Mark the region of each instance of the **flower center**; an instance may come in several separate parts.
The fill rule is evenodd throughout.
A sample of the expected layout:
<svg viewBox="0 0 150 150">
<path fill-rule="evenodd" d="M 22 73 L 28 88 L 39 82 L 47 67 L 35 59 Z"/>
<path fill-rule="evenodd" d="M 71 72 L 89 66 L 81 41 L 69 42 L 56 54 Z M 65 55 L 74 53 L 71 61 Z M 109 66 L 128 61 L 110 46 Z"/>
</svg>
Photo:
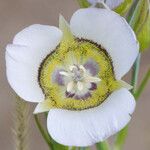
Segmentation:
<svg viewBox="0 0 150 150">
<path fill-rule="evenodd" d="M 76 97 L 76 99 L 85 99 L 89 97 L 90 97 L 89 89 L 90 90 L 92 90 L 92 86 L 95 85 L 94 87 L 96 87 L 96 82 L 97 84 L 100 80 L 100 78 L 96 77 L 94 77 L 88 73 L 88 69 L 87 71 L 86 68 L 82 65 L 75 65 L 75 64 L 70 66 L 69 67 L 68 71 L 59 71 L 59 75 L 58 76 L 60 75 L 59 79 L 60 78 L 62 77 L 60 76 L 64 76 L 64 78 L 67 78 L 63 80 L 67 80 L 66 87 L 66 96 L 69 97 Z M 83 94 L 83 97 L 81 93 L 79 95 L 79 92 L 83 92 L 85 91 L 85 89 L 87 93 Z M 87 88 L 89 90 L 86 90 Z M 87 95 L 88 93 L 88 97 Z"/>
<path fill-rule="evenodd" d="M 80 40 L 78 39 L 71 43 L 68 44 L 64 42 L 59 45 L 56 50 L 49 54 L 43 61 L 39 70 L 39 84 L 43 91 L 46 100 L 52 101 L 55 105 L 54 107 L 65 109 L 74 110 L 81 110 L 90 108 L 95 107 L 99 105 L 117 88 L 114 83 L 116 82 L 114 75 L 112 63 L 111 59 L 107 53 L 105 49 L 101 48 L 101 46 L 97 44 L 87 40 Z"/>
<path fill-rule="evenodd" d="M 61 71 L 60 74 L 65 76 L 68 77 L 73 78 L 71 79 L 75 82 L 83 81 L 86 71 L 84 67 L 81 65 L 80 66 L 76 65 L 71 65 L 73 66 L 69 66 L 69 72 L 67 72 Z"/>
</svg>

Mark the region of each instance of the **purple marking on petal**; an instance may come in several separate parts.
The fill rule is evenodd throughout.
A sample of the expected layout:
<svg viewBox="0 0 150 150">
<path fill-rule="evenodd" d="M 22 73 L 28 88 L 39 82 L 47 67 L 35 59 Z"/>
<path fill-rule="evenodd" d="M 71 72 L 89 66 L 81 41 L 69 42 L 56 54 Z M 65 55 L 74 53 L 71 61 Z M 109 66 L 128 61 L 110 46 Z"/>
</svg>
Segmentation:
<svg viewBox="0 0 150 150">
<path fill-rule="evenodd" d="M 76 94 L 74 98 L 78 100 L 81 99 L 81 96 L 77 95 Z"/>
<path fill-rule="evenodd" d="M 97 84 L 95 83 L 91 83 L 91 88 L 90 86 L 89 90 L 96 90 L 97 88 Z"/>
<path fill-rule="evenodd" d="M 66 91 L 65 93 L 67 98 L 72 98 L 75 94 L 76 93 L 71 93 Z"/>
<path fill-rule="evenodd" d="M 91 92 L 90 94 L 89 92 L 81 96 L 79 95 L 75 95 L 75 97 L 74 98 L 78 100 L 81 100 L 79 99 L 84 100 L 85 100 L 89 98 L 90 96 L 91 98 Z"/>
<path fill-rule="evenodd" d="M 64 76 L 60 74 L 60 71 L 65 71 L 62 69 L 57 69 L 53 72 L 52 77 L 52 81 L 58 84 L 59 85 L 63 86 L 64 84 Z"/>
<path fill-rule="evenodd" d="M 84 65 L 84 66 L 87 71 L 88 69 L 92 76 L 93 76 L 97 75 L 99 71 L 99 67 L 97 63 L 97 61 L 96 63 L 93 59 L 89 59 Z"/>
<path fill-rule="evenodd" d="M 86 93 L 83 97 L 82 95 L 82 99 L 84 99 L 84 100 L 90 97 L 91 97 L 91 93 L 87 92 L 89 93 Z"/>
</svg>

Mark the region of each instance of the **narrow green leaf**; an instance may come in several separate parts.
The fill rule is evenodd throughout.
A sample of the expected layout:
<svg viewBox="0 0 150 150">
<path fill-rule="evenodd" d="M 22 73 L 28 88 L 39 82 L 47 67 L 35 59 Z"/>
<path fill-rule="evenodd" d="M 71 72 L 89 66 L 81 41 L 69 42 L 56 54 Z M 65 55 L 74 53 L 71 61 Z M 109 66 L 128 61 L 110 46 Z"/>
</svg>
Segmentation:
<svg viewBox="0 0 150 150">
<path fill-rule="evenodd" d="M 130 19 L 130 23 L 129 21 L 130 24 L 133 28 L 135 32 L 139 32 L 138 31 L 145 21 L 145 19 L 147 15 L 147 11 L 148 11 L 146 2 L 148 1 L 146 0 L 139 0 L 137 4 L 136 5 L 136 6 L 133 11 L 133 13 Z"/>
<path fill-rule="evenodd" d="M 136 90 L 138 82 L 139 71 L 140 67 L 141 59 L 141 53 L 139 53 L 136 59 L 136 60 L 133 65 L 132 73 L 131 84 L 133 87 L 131 90 L 131 93 L 134 94 Z"/>
<path fill-rule="evenodd" d="M 65 41 L 69 41 L 69 42 L 74 40 L 74 38 L 71 32 L 69 24 L 67 22 L 61 14 L 59 17 L 59 27 L 63 33 L 63 39 L 61 40 Z"/>
<path fill-rule="evenodd" d="M 118 7 L 114 9 L 114 11 L 123 16 L 127 13 L 131 6 L 133 2 L 133 0 L 123 0 L 125 1 L 121 3 Z"/>
<path fill-rule="evenodd" d="M 88 8 L 90 5 L 87 0 L 77 0 L 81 8 Z"/>
<path fill-rule="evenodd" d="M 137 101 L 138 99 L 144 90 L 146 86 L 147 85 L 149 80 L 150 80 L 150 68 L 145 75 L 139 87 L 135 93 L 134 96 Z"/>
<path fill-rule="evenodd" d="M 136 11 L 138 12 L 136 13 L 137 15 L 136 19 L 138 19 L 134 21 L 136 21 L 134 27 L 135 32 L 138 33 L 140 29 L 143 25 L 147 19 L 148 15 L 148 10 L 149 12 L 148 6 L 148 2 L 147 4 L 148 0 L 140 0 L 138 3 Z"/>
<path fill-rule="evenodd" d="M 135 2 L 132 2 L 132 5 L 130 9 L 127 14 L 126 19 L 128 23 L 130 22 L 133 15 L 135 9 L 139 1 L 139 0 L 134 1 L 136 0 L 133 1 Z"/>
<path fill-rule="evenodd" d="M 96 146 L 97 150 L 110 150 L 110 149 L 109 145 L 107 141 L 102 141 L 104 142 L 100 142 L 96 144 Z"/>
<path fill-rule="evenodd" d="M 136 6 L 132 11 L 133 12 L 131 16 L 130 14 L 129 21 L 130 19 L 129 23 L 135 32 L 137 36 L 138 40 L 140 44 L 140 50 L 142 51 L 147 48 L 149 47 L 150 43 L 150 35 L 149 37 L 150 33 L 150 7 L 149 0 L 140 0 L 137 2 L 135 2 Z"/>
<path fill-rule="evenodd" d="M 124 145 L 125 140 L 127 136 L 128 130 L 128 126 L 127 126 L 121 130 L 117 135 L 117 138 L 116 138 L 114 150 L 122 150 L 122 149 Z"/>
<path fill-rule="evenodd" d="M 139 30 L 137 34 L 137 37 L 140 43 L 140 50 L 143 51 L 149 47 L 150 45 L 150 8 L 147 14 L 147 18 L 146 16 L 145 22 L 141 28 Z"/>
</svg>

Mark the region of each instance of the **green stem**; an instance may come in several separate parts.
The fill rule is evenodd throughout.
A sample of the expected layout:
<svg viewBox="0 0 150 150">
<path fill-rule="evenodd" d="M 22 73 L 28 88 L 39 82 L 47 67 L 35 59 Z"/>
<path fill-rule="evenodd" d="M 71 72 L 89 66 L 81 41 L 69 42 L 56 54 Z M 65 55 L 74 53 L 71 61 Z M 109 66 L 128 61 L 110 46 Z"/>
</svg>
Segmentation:
<svg viewBox="0 0 150 150">
<path fill-rule="evenodd" d="M 77 150 L 76 147 L 72 147 L 68 150 Z"/>
<path fill-rule="evenodd" d="M 134 94 L 136 90 L 138 79 L 139 70 L 140 64 L 141 55 L 140 52 L 134 64 L 132 74 L 131 84 L 133 87 L 132 91 L 131 89 L 132 94 Z"/>
<path fill-rule="evenodd" d="M 134 64 L 132 74 L 131 85 L 133 86 L 133 90 L 132 88 L 131 92 L 134 96 L 135 93 L 138 80 L 139 69 L 140 65 L 141 54 L 139 54 Z M 115 150 L 122 150 L 127 136 L 128 134 L 128 125 L 120 131 L 117 135 L 115 144 L 114 149 Z"/>
<path fill-rule="evenodd" d="M 133 90 L 132 88 L 131 92 L 134 96 L 135 93 L 138 80 L 138 77 L 140 65 L 141 54 L 139 52 L 139 54 L 134 64 L 132 74 L 131 85 L 133 86 Z M 122 150 L 128 133 L 128 124 L 125 128 L 120 131 L 117 135 L 115 144 L 114 149 L 117 150 Z M 130 8 L 129 14 L 127 18 L 127 20 L 131 27 L 134 29 L 135 25 L 136 15 L 134 14 L 136 14 L 135 10 L 136 12 L 136 7 L 138 7 L 138 4 L 139 0 L 138 0 L 134 2 L 131 9 Z"/>
<path fill-rule="evenodd" d="M 80 147 L 79 150 L 86 150 L 86 148 L 82 147 Z"/>
<path fill-rule="evenodd" d="M 76 150 L 90 150 L 90 148 L 88 147 L 80 147 Z"/>
<path fill-rule="evenodd" d="M 105 142 L 100 142 L 96 144 L 97 149 L 100 150 L 110 150 L 110 149 L 109 145 L 107 141 L 103 141 Z"/>
<path fill-rule="evenodd" d="M 145 75 L 139 87 L 135 93 L 134 95 L 136 100 L 138 100 L 140 96 L 144 90 L 150 78 L 150 68 Z"/>
<path fill-rule="evenodd" d="M 115 143 L 114 150 L 121 150 L 124 144 L 128 131 L 128 126 L 127 126 L 121 130 L 117 135 L 117 137 Z"/>
<path fill-rule="evenodd" d="M 51 142 L 48 134 L 43 128 L 38 118 L 38 115 L 34 115 L 34 118 L 38 128 L 41 133 L 41 134 L 48 145 L 51 150 L 53 150 L 53 146 L 52 142 Z"/>
</svg>

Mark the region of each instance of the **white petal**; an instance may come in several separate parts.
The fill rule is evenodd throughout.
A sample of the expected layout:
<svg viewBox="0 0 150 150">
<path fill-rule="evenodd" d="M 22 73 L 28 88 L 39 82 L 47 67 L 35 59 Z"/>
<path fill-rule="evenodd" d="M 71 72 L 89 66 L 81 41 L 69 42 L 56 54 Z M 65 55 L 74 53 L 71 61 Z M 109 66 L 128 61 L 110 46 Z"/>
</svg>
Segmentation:
<svg viewBox="0 0 150 150">
<path fill-rule="evenodd" d="M 86 70 L 84 66 L 82 65 L 80 65 L 79 67 L 85 74 L 86 72 Z"/>
<path fill-rule="evenodd" d="M 67 92 L 71 92 L 72 93 L 73 92 L 74 94 L 75 82 L 74 81 L 70 81 L 67 85 Z"/>
<path fill-rule="evenodd" d="M 38 70 L 43 59 L 53 50 L 54 50 L 61 40 L 62 34 L 60 30 L 54 27 L 38 25 L 33 25 L 29 27 L 18 33 L 14 39 L 14 43 L 7 46 L 6 51 L 6 63 L 7 77 L 9 82 L 11 86 L 19 96 L 23 98 L 24 100 L 34 102 L 39 102 L 43 100 L 44 100 L 44 95 L 39 85 L 38 80 Z"/>
<path fill-rule="evenodd" d="M 74 13 L 70 23 L 71 29 L 73 33 L 76 37 L 90 40 L 95 42 L 99 44 L 107 50 L 112 59 L 115 73 L 117 79 L 121 79 L 121 77 L 127 73 L 133 64 L 138 54 L 138 51 L 139 47 L 135 37 L 135 35 L 130 27 L 127 23 L 122 17 L 115 13 L 115 12 L 104 9 L 90 8 L 86 9 L 81 9 Z"/>
<path fill-rule="evenodd" d="M 112 9 L 115 8 L 121 4 L 124 0 L 106 0 L 106 5 L 108 5 L 108 7 Z M 87 1 L 93 5 L 99 2 L 103 1 L 105 0 L 89 0 Z"/>
<path fill-rule="evenodd" d="M 58 142 L 65 145 L 74 146 L 88 146 L 103 140 L 114 134 L 123 128 L 130 120 L 135 107 L 135 102 L 134 98 L 130 93 L 130 92 L 123 88 L 117 91 L 116 91 L 110 95 L 106 101 L 99 106 L 97 107 L 86 110 L 80 111 L 73 111 L 57 109 L 51 109 L 48 115 L 47 125 L 50 135 Z"/>
<path fill-rule="evenodd" d="M 57 27 L 45 25 L 35 24 L 36 25 L 32 25 L 26 28 L 21 31 L 14 37 L 13 44 L 22 45 L 28 46 L 32 48 L 36 48 L 36 51 L 42 51 L 44 54 L 44 51 L 49 52 L 55 49 L 58 44 L 59 44 L 60 40 L 62 37 L 62 32 Z"/>
</svg>

